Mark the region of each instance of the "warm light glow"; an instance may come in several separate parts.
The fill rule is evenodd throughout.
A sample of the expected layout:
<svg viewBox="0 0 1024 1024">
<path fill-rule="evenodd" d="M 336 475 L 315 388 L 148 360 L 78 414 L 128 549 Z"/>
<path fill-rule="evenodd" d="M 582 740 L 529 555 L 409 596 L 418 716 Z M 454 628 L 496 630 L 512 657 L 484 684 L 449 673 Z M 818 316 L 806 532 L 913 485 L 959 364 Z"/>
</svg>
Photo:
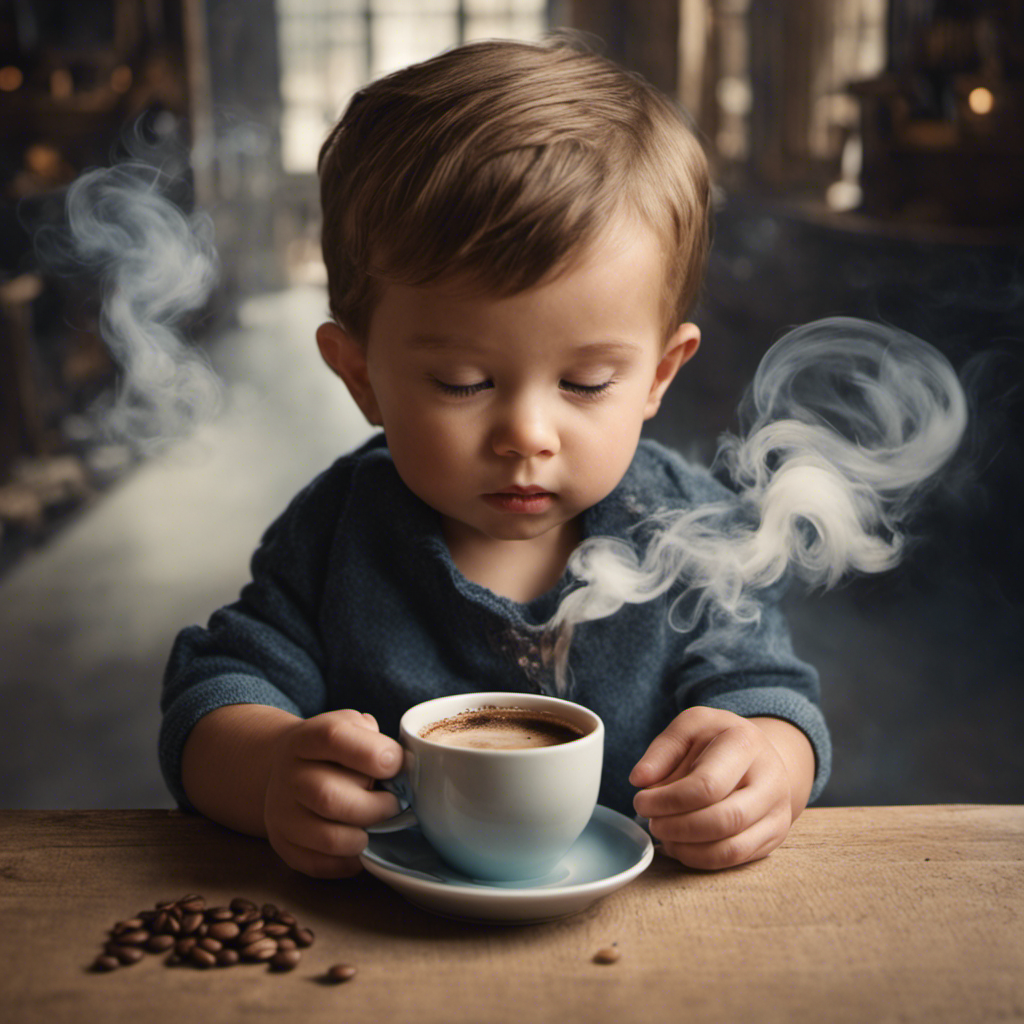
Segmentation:
<svg viewBox="0 0 1024 1024">
<path fill-rule="evenodd" d="M 72 97 L 74 90 L 74 86 L 73 79 L 70 72 L 65 69 L 58 69 L 52 72 L 50 80 L 50 85 L 51 95 L 56 99 L 66 99 Z"/>
<path fill-rule="evenodd" d="M 12 66 L 6 66 L 0 69 L 0 91 L 11 92 L 17 90 L 23 84 L 23 74 L 19 68 Z"/>
<path fill-rule="evenodd" d="M 111 74 L 110 85 L 115 92 L 122 93 L 128 92 L 132 85 L 133 79 L 133 73 L 130 67 L 122 65 L 115 68 Z"/>
<path fill-rule="evenodd" d="M 968 94 L 968 105 L 973 112 L 980 115 L 984 115 L 990 113 L 994 105 L 994 98 L 993 94 L 989 89 L 982 87 L 976 87 Z"/>
</svg>

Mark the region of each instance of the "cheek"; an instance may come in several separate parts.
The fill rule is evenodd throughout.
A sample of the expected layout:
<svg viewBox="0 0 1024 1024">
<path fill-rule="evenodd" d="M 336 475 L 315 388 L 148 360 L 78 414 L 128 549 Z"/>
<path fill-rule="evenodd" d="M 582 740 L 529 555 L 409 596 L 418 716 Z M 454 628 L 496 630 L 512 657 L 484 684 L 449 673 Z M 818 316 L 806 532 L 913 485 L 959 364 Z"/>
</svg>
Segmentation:
<svg viewBox="0 0 1024 1024">
<path fill-rule="evenodd" d="M 458 464 L 466 446 L 466 439 L 446 421 L 410 407 L 407 403 L 404 408 L 400 405 L 393 410 L 393 415 L 385 415 L 384 429 L 392 455 L 403 477 L 407 479 L 418 479 L 434 475 Z"/>
</svg>

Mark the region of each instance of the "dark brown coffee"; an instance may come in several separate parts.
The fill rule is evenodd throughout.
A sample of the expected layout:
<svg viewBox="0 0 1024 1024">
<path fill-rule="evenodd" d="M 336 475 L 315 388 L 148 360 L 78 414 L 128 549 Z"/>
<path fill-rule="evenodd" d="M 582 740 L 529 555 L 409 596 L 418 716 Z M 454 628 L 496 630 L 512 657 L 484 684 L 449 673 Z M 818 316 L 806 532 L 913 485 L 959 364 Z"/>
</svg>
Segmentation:
<svg viewBox="0 0 1024 1024">
<path fill-rule="evenodd" d="M 546 711 L 509 707 L 488 707 L 468 710 L 430 724 L 418 733 L 423 738 L 445 745 L 481 749 L 508 750 L 552 746 L 581 738 L 585 733 L 574 724 Z"/>
</svg>

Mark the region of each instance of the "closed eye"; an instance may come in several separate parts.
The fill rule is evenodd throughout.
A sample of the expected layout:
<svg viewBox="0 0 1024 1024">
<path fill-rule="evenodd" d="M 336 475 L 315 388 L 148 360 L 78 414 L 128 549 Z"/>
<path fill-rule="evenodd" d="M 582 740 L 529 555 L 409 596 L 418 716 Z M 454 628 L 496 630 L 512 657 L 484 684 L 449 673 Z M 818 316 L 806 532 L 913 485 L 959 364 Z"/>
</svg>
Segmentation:
<svg viewBox="0 0 1024 1024">
<path fill-rule="evenodd" d="M 451 384 L 432 376 L 430 379 L 433 385 L 439 390 L 445 394 L 457 397 L 468 397 L 490 388 L 494 386 L 489 379 L 465 385 Z"/>
<path fill-rule="evenodd" d="M 583 397 L 595 397 L 609 389 L 614 382 L 614 378 L 600 384 L 594 385 L 585 385 L 563 380 L 559 384 L 560 388 Z"/>
</svg>

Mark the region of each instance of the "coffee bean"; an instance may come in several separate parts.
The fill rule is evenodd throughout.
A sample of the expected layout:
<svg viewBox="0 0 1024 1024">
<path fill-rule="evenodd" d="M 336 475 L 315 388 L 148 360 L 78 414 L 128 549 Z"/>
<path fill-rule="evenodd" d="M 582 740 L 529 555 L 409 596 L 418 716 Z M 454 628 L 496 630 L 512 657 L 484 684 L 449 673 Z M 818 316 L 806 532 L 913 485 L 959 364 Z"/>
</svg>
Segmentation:
<svg viewBox="0 0 1024 1024">
<path fill-rule="evenodd" d="M 277 944 L 275 940 L 269 937 L 265 937 L 240 948 L 240 955 L 242 959 L 254 962 L 269 960 L 277 951 Z"/>
<path fill-rule="evenodd" d="M 254 907 L 251 909 L 235 913 L 234 920 L 241 928 L 257 920 L 263 921 L 258 908 Z"/>
<path fill-rule="evenodd" d="M 217 940 L 210 937 L 205 937 L 198 940 L 196 946 L 210 952 L 215 953 L 223 948 L 223 944 Z"/>
<path fill-rule="evenodd" d="M 278 950 L 270 960 L 270 965 L 271 969 L 281 972 L 289 971 L 295 968 L 301 960 L 301 953 L 296 949 Z"/>
<path fill-rule="evenodd" d="M 269 920 L 273 920 L 276 916 L 278 912 L 278 908 L 273 903 L 264 903 L 261 909 L 262 915 Z"/>
<path fill-rule="evenodd" d="M 247 899 L 240 897 L 236 897 L 230 901 L 230 909 L 236 914 L 242 914 L 258 912 L 258 905 Z"/>
<path fill-rule="evenodd" d="M 181 930 L 181 924 L 178 918 L 170 914 L 167 910 L 159 912 L 152 925 L 153 931 L 160 933 L 171 934 L 178 934 Z"/>
<path fill-rule="evenodd" d="M 175 949 L 178 955 L 183 957 L 188 955 L 197 943 L 198 939 L 195 936 L 178 939 L 175 945 Z"/>
<path fill-rule="evenodd" d="M 190 961 L 197 967 L 204 969 L 210 968 L 216 964 L 216 956 L 212 953 L 196 945 L 191 951 L 189 955 Z"/>
<path fill-rule="evenodd" d="M 136 930 L 143 929 L 146 923 L 141 916 L 122 921 L 115 924 L 112 930 L 113 934 L 117 935 Z"/>
<path fill-rule="evenodd" d="M 229 948 L 224 948 L 216 953 L 217 965 L 222 967 L 231 966 L 238 964 L 240 960 L 240 956 L 237 950 Z"/>
<path fill-rule="evenodd" d="M 295 917 L 290 913 L 279 910 L 275 920 L 290 927 L 295 925 L 297 922 Z"/>
<path fill-rule="evenodd" d="M 147 941 L 151 934 L 147 930 L 139 929 L 121 932 L 116 934 L 116 940 L 119 944 L 126 945 L 140 945 Z"/>
<path fill-rule="evenodd" d="M 614 963 L 620 959 L 620 951 L 614 946 L 609 946 L 598 950 L 593 957 L 594 963 L 605 964 L 609 964 Z"/>
<path fill-rule="evenodd" d="M 119 965 L 117 958 L 109 954 L 102 954 L 97 956 L 90 969 L 96 972 L 109 972 L 115 970 Z"/>
<path fill-rule="evenodd" d="M 182 911 L 187 913 L 198 912 L 202 912 L 206 907 L 206 903 L 205 898 L 197 894 L 190 894 L 180 898 L 176 903 Z"/>
<path fill-rule="evenodd" d="M 297 944 L 294 939 L 286 936 L 277 939 L 278 949 L 281 950 L 294 950 L 298 948 Z"/>
<path fill-rule="evenodd" d="M 183 916 L 180 925 L 180 930 L 182 934 L 188 935 L 196 933 L 203 923 L 203 915 L 198 912 L 189 912 Z"/>
<path fill-rule="evenodd" d="M 258 922 L 254 922 L 241 932 L 238 938 L 238 945 L 245 945 L 257 939 L 266 937 L 262 920 L 261 918 Z"/>
<path fill-rule="evenodd" d="M 289 934 L 291 930 L 290 926 L 277 922 L 273 922 L 266 925 L 264 929 L 265 933 L 270 936 L 276 938 Z"/>
<path fill-rule="evenodd" d="M 144 957 L 144 952 L 136 946 L 115 946 L 109 947 L 108 952 L 117 958 L 120 964 L 126 966 L 139 962 Z"/>
<path fill-rule="evenodd" d="M 299 947 L 308 947 L 312 945 L 314 941 L 314 934 L 312 930 L 308 928 L 297 927 L 293 927 L 291 934 L 295 941 Z"/>
<path fill-rule="evenodd" d="M 227 907 L 218 907 L 211 910 L 206 910 L 206 917 L 208 921 L 213 922 L 232 920 L 234 912 Z"/>
<path fill-rule="evenodd" d="M 208 935 L 212 938 L 221 941 L 226 941 L 237 937 L 241 934 L 241 929 L 234 921 L 226 920 L 219 920 L 209 926 Z"/>
<path fill-rule="evenodd" d="M 357 973 L 357 969 L 353 966 L 348 964 L 341 963 L 331 966 L 327 971 L 325 976 L 327 980 L 333 983 L 342 983 L 350 980 Z"/>
<path fill-rule="evenodd" d="M 151 936 L 144 944 L 144 948 L 151 953 L 157 953 L 166 951 L 172 948 L 175 944 L 175 940 L 173 936 L 160 934 L 156 934 Z"/>
</svg>

